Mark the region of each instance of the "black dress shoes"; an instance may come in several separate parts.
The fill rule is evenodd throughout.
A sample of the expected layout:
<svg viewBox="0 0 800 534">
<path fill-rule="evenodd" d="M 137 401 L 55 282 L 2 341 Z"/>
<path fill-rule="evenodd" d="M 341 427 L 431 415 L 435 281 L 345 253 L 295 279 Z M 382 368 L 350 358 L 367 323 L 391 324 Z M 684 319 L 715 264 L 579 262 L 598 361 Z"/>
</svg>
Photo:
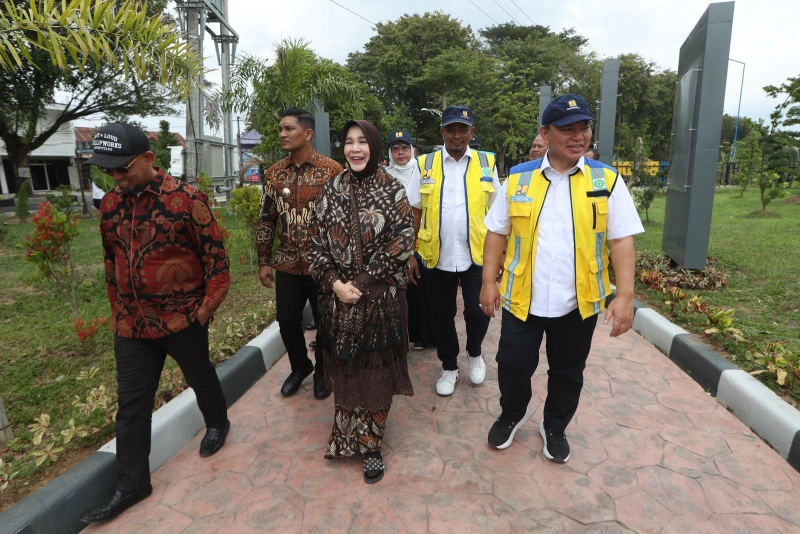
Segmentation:
<svg viewBox="0 0 800 534">
<path fill-rule="evenodd" d="M 324 399 L 328 397 L 332 393 L 328 389 L 326 385 L 324 375 L 321 373 L 315 373 L 313 378 L 314 380 L 314 397 L 317 399 Z"/>
<path fill-rule="evenodd" d="M 152 486 L 148 485 L 144 488 L 133 491 L 124 491 L 116 490 L 108 501 L 85 512 L 81 516 L 81 520 L 88 523 L 103 521 L 114 518 L 122 512 L 151 495 L 152 491 Z"/>
<path fill-rule="evenodd" d="M 312 366 L 303 371 L 292 372 L 285 381 L 281 389 L 281 394 L 284 396 L 290 396 L 297 392 L 301 385 L 304 379 L 312 373 L 314 369 Z"/>
<path fill-rule="evenodd" d="M 221 428 L 209 428 L 206 433 L 201 442 L 199 453 L 201 457 L 207 457 L 212 455 L 219 451 L 224 444 L 230 428 L 230 421 L 226 421 L 225 427 Z"/>
</svg>

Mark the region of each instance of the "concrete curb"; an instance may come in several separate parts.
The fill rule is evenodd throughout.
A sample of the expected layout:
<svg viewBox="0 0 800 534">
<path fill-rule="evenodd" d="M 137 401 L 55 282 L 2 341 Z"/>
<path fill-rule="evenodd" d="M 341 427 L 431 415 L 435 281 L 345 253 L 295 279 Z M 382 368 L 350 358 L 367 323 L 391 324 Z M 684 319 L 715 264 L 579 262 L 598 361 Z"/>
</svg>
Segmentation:
<svg viewBox="0 0 800 534">
<path fill-rule="evenodd" d="M 727 360 L 690 333 L 675 325 L 658 313 L 635 300 L 634 304 L 635 314 L 633 329 L 658 348 L 713 396 L 784 457 L 796 470 L 800 471 L 800 411 L 787 403 L 756 379 Z"/>
<path fill-rule="evenodd" d="M 79 532 L 88 525 L 79 520 L 81 514 L 107 497 L 116 487 L 116 438 L 101 447 L 97 452 L 10 508 L 0 515 L 0 534 L 62 534 Z M 285 352 L 277 321 L 216 368 L 229 406 L 233 404 L 273 366 Z M 188 388 L 153 414 L 150 463 L 151 473 L 165 464 L 205 427 L 196 403 L 194 391 Z M 304 325 L 313 322 L 310 307 L 306 306 L 304 313 Z"/>
</svg>

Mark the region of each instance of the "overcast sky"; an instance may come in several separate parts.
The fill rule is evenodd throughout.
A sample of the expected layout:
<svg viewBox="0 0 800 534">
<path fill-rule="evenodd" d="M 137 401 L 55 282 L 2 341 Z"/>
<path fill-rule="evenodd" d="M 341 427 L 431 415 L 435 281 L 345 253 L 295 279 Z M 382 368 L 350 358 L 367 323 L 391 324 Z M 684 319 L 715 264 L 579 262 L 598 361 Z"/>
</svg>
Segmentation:
<svg viewBox="0 0 800 534">
<path fill-rule="evenodd" d="M 375 34 L 371 24 L 336 4 L 340 4 L 374 23 L 395 20 L 403 15 L 437 10 L 450 14 L 475 30 L 498 23 L 514 22 L 523 25 L 534 23 L 549 26 L 554 32 L 570 27 L 589 39 L 588 46 L 602 58 L 614 57 L 621 53 L 638 53 L 663 68 L 677 69 L 680 47 L 709 4 L 701 0 L 563 0 L 559 2 L 532 0 L 406 0 L 399 1 L 330 0 L 229 0 L 229 21 L 241 38 L 236 51 L 270 57 L 273 44 L 283 37 L 306 38 L 318 55 L 344 63 L 349 52 L 362 50 L 365 43 Z M 740 115 L 766 119 L 777 103 L 765 95 L 761 87 L 770 84 L 779 85 L 789 77 L 800 75 L 800 33 L 797 20 L 800 13 L 800 0 L 736 0 L 730 57 L 746 63 Z M 742 64 L 730 62 L 724 111 L 736 116 L 742 75 Z M 207 35 L 205 42 L 206 67 L 217 70 L 209 76 L 212 81 L 219 82 L 218 67 L 212 41 Z M 173 130 L 184 133 L 184 120 L 182 111 L 179 117 L 168 117 Z M 143 121 L 148 128 L 157 129 L 159 118 L 148 118 Z M 99 120 L 82 123 L 98 125 Z"/>
</svg>

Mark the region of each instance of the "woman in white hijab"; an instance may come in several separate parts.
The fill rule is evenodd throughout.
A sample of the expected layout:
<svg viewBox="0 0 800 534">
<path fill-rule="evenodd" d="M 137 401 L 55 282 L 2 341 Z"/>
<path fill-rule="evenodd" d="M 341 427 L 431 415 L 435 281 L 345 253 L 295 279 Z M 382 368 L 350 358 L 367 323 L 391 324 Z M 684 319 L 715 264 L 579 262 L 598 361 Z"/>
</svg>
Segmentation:
<svg viewBox="0 0 800 534">
<path fill-rule="evenodd" d="M 413 150 L 411 136 L 409 133 L 403 130 L 395 130 L 389 136 L 388 142 L 390 163 L 386 170 L 392 175 L 405 187 L 407 187 L 412 177 L 419 172 L 417 161 L 413 156 Z"/>
<path fill-rule="evenodd" d="M 435 345 L 431 327 L 430 314 L 422 274 L 419 279 L 409 276 L 409 285 L 406 293 L 408 301 L 408 323 L 409 341 L 413 343 L 414 349 L 418 350 Z M 406 188 L 414 175 L 420 173 L 417 161 L 413 154 L 413 144 L 411 135 L 405 130 L 395 130 L 389 134 L 388 143 L 390 163 L 386 170 Z"/>
</svg>

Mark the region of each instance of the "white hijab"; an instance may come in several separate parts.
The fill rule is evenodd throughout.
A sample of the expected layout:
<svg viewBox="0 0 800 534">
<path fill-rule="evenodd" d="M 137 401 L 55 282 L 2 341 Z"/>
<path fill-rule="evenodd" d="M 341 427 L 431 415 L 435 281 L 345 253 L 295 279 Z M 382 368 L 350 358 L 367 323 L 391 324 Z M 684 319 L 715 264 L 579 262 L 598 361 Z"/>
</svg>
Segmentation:
<svg viewBox="0 0 800 534">
<path fill-rule="evenodd" d="M 389 149 L 389 155 L 390 163 L 386 170 L 402 184 L 406 189 L 410 181 L 415 175 L 419 175 L 418 163 L 416 159 L 413 155 L 413 146 L 411 146 L 412 155 L 408 163 L 404 165 L 399 165 L 395 162 Z"/>
</svg>

